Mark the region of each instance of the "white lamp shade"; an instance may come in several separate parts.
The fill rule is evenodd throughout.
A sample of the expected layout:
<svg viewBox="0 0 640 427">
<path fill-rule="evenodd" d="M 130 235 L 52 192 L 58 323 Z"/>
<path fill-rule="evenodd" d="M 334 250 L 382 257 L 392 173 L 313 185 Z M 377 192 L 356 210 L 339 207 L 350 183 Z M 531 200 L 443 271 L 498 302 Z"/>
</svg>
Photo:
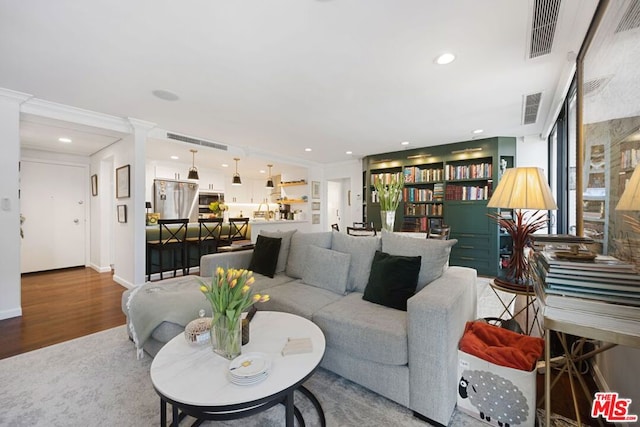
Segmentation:
<svg viewBox="0 0 640 427">
<path fill-rule="evenodd" d="M 487 206 L 491 208 L 521 209 L 542 210 L 557 210 L 557 206 L 545 177 L 542 169 L 534 167 L 520 167 L 507 169 L 498 185 L 495 189 Z"/>
<path fill-rule="evenodd" d="M 616 207 L 616 210 L 631 211 L 640 211 L 640 164 L 635 169 L 630 180 L 627 184 L 623 193 Z"/>
</svg>

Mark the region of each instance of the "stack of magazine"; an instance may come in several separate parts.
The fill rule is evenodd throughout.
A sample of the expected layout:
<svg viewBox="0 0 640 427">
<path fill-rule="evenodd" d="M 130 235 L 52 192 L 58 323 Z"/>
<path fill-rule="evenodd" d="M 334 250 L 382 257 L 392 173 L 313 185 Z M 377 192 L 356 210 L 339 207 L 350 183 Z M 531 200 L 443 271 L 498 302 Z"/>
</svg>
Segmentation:
<svg viewBox="0 0 640 427">
<path fill-rule="evenodd" d="M 640 320 L 640 276 L 633 265 L 610 256 L 598 255 L 592 259 L 576 260 L 560 256 L 558 252 L 544 250 L 536 253 L 536 261 L 533 265 L 532 272 L 537 278 L 536 294 L 546 306 L 561 309 L 568 309 L 607 315 L 629 319 Z"/>
</svg>

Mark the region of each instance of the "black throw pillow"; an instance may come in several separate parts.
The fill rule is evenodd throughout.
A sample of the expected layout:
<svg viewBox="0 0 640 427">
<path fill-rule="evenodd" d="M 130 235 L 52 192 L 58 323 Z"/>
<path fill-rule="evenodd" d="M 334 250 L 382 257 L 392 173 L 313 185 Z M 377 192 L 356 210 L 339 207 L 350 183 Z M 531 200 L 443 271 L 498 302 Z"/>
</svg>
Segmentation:
<svg viewBox="0 0 640 427">
<path fill-rule="evenodd" d="M 258 235 L 254 248 L 251 261 L 249 267 L 251 271 L 273 278 L 276 270 L 282 238 L 274 238 Z"/>
<path fill-rule="evenodd" d="M 414 295 L 418 281 L 421 265 L 421 256 L 398 256 L 379 251 L 376 251 L 371 267 L 369 279 L 362 299 L 375 303 L 389 307 L 405 311 L 407 310 L 407 300 Z"/>
</svg>

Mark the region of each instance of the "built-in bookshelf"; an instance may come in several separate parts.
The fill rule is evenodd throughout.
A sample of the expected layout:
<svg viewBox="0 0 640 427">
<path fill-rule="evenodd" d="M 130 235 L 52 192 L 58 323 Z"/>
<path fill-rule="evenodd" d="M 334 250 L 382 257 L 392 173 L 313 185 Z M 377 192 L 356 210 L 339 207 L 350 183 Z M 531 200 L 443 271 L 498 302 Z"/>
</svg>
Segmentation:
<svg viewBox="0 0 640 427">
<path fill-rule="evenodd" d="M 363 159 L 363 182 L 369 183 L 363 191 L 369 194 L 364 207 L 363 221 L 380 228 L 379 207 L 372 185 L 378 179 L 388 182 L 392 174 L 403 173 L 405 180 L 402 202 L 396 214 L 395 231 L 413 231 L 426 232 L 431 224 L 451 226 L 450 238 L 457 239 L 458 243 L 452 249 L 450 261 L 451 265 L 462 265 L 476 268 L 480 274 L 497 276 L 500 266 L 500 255 L 511 256 L 503 250 L 509 245 L 506 237 L 500 235 L 497 224 L 490 219 L 487 214 L 496 212 L 487 208 L 487 202 L 505 167 L 513 167 L 515 156 L 515 137 L 498 137 L 434 146 L 370 156 Z"/>
</svg>

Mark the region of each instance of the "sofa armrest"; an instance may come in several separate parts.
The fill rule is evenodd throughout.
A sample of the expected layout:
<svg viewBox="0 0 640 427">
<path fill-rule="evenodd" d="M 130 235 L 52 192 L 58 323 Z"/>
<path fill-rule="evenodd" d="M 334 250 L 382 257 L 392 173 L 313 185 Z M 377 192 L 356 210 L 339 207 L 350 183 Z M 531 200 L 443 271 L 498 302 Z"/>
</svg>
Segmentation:
<svg viewBox="0 0 640 427">
<path fill-rule="evenodd" d="M 202 256 L 200 260 L 200 276 L 207 277 L 212 277 L 219 266 L 225 269 L 229 268 L 242 269 L 247 269 L 251 261 L 253 250 L 241 250 L 243 251 L 223 252 L 215 253 Z"/>
<path fill-rule="evenodd" d="M 477 273 L 474 269 L 463 267 L 449 267 L 441 277 L 432 282 L 408 300 L 408 335 L 410 382 L 410 408 L 419 414 L 443 425 L 447 425 L 456 404 L 457 383 L 458 345 L 467 321 L 474 320 L 476 316 L 477 294 L 476 286 Z"/>
</svg>

